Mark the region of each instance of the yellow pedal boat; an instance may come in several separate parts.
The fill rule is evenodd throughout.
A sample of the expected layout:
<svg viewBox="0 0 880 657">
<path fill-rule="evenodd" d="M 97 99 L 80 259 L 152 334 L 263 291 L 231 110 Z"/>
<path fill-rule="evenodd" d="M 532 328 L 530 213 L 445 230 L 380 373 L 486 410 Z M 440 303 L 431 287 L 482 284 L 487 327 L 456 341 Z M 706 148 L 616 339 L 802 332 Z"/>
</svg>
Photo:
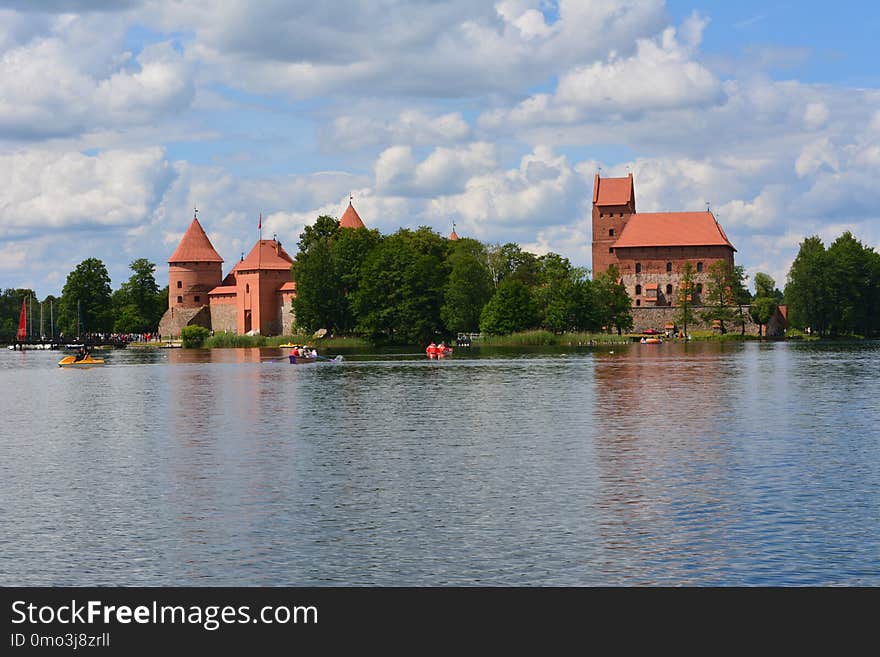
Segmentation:
<svg viewBox="0 0 880 657">
<path fill-rule="evenodd" d="M 94 359 L 90 357 L 77 361 L 75 356 L 67 356 L 58 362 L 59 367 L 86 367 L 103 365 L 105 361 L 102 359 Z"/>
</svg>

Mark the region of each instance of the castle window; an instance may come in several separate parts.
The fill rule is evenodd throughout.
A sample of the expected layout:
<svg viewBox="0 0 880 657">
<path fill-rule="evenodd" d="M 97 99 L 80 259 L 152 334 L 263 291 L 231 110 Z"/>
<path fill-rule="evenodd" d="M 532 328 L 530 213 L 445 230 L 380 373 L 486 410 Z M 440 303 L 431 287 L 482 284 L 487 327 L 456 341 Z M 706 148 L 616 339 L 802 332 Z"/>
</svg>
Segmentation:
<svg viewBox="0 0 880 657">
<path fill-rule="evenodd" d="M 671 273 L 672 271 L 672 264 L 671 262 L 667 262 L 666 265 L 666 271 L 667 273 Z"/>
<path fill-rule="evenodd" d="M 696 291 L 698 294 L 702 293 L 703 289 L 703 285 L 701 283 L 697 283 L 699 284 L 696 284 Z"/>
<path fill-rule="evenodd" d="M 178 296 L 177 299 L 177 303 L 183 303 L 183 298 L 182 296 Z"/>
<path fill-rule="evenodd" d="M 699 273 L 703 272 L 703 264 L 702 262 L 698 262 L 697 265 L 697 272 Z"/>
<path fill-rule="evenodd" d="M 246 284 L 246 293 L 249 293 L 250 291 L 249 284 Z"/>
<path fill-rule="evenodd" d="M 673 288 L 671 284 L 667 284 L 666 289 L 666 294 L 672 294 L 673 290 Z"/>
<path fill-rule="evenodd" d="M 625 213 L 620 212 L 622 213 L 619 214 L 620 218 L 623 218 L 624 214 Z"/>
<path fill-rule="evenodd" d="M 612 228 L 613 229 L 609 229 L 609 236 L 614 236 L 614 229 Z"/>
<path fill-rule="evenodd" d="M 600 212 L 599 215 L 600 218 L 604 218 L 605 215 L 604 214 Z"/>
<path fill-rule="evenodd" d="M 635 266 L 635 272 L 637 273 L 641 273 L 641 263 L 636 263 Z"/>
<path fill-rule="evenodd" d="M 636 306 L 640 306 L 641 301 L 642 300 L 638 299 L 636 301 Z"/>
<path fill-rule="evenodd" d="M 640 285 L 636 285 L 635 288 L 635 294 L 637 295 L 641 295 L 642 291 L 642 286 Z"/>
<path fill-rule="evenodd" d="M 179 279 L 177 282 L 177 287 L 179 290 L 182 286 L 182 283 Z"/>
<path fill-rule="evenodd" d="M 200 296 L 196 295 L 195 297 L 194 295 L 194 302 L 198 303 L 199 301 L 200 303 Z"/>
<path fill-rule="evenodd" d="M 612 246 L 610 249 L 609 247 L 609 253 L 614 253 L 614 250 Z"/>
</svg>

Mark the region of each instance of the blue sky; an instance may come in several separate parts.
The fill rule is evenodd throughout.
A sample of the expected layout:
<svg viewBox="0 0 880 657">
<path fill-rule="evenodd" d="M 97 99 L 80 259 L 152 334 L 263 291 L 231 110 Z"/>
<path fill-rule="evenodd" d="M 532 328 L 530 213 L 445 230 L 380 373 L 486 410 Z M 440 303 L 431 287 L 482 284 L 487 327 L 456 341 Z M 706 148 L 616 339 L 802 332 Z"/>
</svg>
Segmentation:
<svg viewBox="0 0 880 657">
<path fill-rule="evenodd" d="M 492 242 L 514 241 L 535 252 L 557 251 L 579 265 L 590 266 L 589 205 L 593 176 L 634 173 L 638 206 L 644 211 L 699 209 L 709 200 L 749 273 L 768 271 L 781 287 L 800 240 L 817 233 L 829 242 L 846 229 L 877 249 L 880 191 L 880 74 L 876 69 L 880 8 L 861 2 L 698 2 L 653 0 L 344 2 L 331 5 L 282 1 L 132 0 L 122 3 L 82 0 L 36 3 L 0 0 L 0 169 L 7 183 L 0 191 L 0 287 L 34 287 L 40 296 L 59 293 L 68 272 L 87 256 L 104 260 L 116 287 L 128 277 L 127 263 L 144 256 L 159 264 L 157 279 L 165 284 L 165 261 L 199 205 L 199 217 L 228 267 L 257 239 L 256 218 L 262 211 L 265 231 L 292 247 L 303 227 L 321 214 L 342 215 L 350 193 L 366 224 L 389 233 L 402 226 L 426 225 Z"/>
</svg>

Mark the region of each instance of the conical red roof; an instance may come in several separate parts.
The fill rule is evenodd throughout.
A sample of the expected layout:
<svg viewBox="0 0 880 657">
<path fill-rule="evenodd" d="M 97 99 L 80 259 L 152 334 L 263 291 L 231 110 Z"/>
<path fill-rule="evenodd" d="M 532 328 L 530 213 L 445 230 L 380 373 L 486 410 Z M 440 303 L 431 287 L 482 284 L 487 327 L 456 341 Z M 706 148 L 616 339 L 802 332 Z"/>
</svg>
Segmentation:
<svg viewBox="0 0 880 657">
<path fill-rule="evenodd" d="M 340 228 L 365 228 L 365 225 L 350 202 L 348 206 L 340 220 Z"/>
<path fill-rule="evenodd" d="M 453 229 L 448 238 L 449 240 L 454 241 L 458 240 L 460 238 L 459 237 L 454 229 Z"/>
<path fill-rule="evenodd" d="M 250 270 L 287 270 L 291 267 L 293 260 L 276 240 L 259 240 L 245 259 L 236 265 L 233 271 Z"/>
<path fill-rule="evenodd" d="M 223 260 L 215 250 L 198 220 L 194 218 L 175 251 L 169 259 L 168 263 L 181 262 L 223 262 Z"/>
</svg>

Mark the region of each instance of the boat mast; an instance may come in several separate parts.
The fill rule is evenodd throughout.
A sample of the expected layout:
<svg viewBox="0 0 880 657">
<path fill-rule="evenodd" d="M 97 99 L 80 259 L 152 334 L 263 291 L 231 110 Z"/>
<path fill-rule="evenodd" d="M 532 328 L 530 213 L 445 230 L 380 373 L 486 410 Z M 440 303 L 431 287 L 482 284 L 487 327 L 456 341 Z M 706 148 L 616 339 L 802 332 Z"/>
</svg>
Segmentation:
<svg viewBox="0 0 880 657">
<path fill-rule="evenodd" d="M 43 310 L 44 302 L 40 302 L 40 317 L 39 336 L 42 341 L 44 334 Z"/>
<path fill-rule="evenodd" d="M 54 319 L 53 306 L 53 302 L 50 298 L 50 322 L 51 340 L 54 344 L 55 335 L 54 330 Z"/>
<path fill-rule="evenodd" d="M 29 340 L 32 336 L 32 305 L 33 297 L 31 294 L 28 298 L 28 323 L 26 331 L 27 337 Z"/>
</svg>

